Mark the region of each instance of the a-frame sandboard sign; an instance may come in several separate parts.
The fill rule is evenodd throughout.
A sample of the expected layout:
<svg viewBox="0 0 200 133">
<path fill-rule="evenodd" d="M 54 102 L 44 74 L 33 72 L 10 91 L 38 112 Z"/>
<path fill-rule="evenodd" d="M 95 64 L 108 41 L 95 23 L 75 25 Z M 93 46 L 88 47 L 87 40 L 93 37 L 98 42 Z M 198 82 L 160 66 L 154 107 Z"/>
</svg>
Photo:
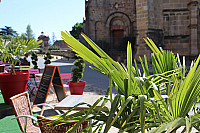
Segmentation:
<svg viewBox="0 0 200 133">
<path fill-rule="evenodd" d="M 37 91 L 34 99 L 33 104 L 35 104 L 46 103 L 46 99 L 50 89 L 51 83 L 52 83 L 58 100 L 59 102 L 65 98 L 66 96 L 65 89 L 64 89 L 62 80 L 60 74 L 59 67 L 57 66 L 49 65 L 45 65 L 45 66 L 41 80 Z"/>
</svg>

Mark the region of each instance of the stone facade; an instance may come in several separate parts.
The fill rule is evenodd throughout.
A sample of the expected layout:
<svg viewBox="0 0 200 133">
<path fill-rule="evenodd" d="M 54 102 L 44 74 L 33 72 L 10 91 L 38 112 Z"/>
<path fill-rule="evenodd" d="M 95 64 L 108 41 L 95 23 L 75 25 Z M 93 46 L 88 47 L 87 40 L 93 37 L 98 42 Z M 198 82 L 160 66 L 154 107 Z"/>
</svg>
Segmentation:
<svg viewBox="0 0 200 133">
<path fill-rule="evenodd" d="M 49 52 L 53 55 L 57 55 L 66 57 L 71 58 L 75 58 L 75 53 L 70 50 L 52 50 Z"/>
<path fill-rule="evenodd" d="M 43 31 L 42 33 L 41 31 L 41 34 L 38 38 L 38 40 L 42 40 L 42 43 L 40 45 L 41 48 L 47 49 L 49 45 L 49 37 L 45 36 Z"/>
<path fill-rule="evenodd" d="M 119 41 L 123 36 L 133 35 L 136 37 L 136 41 L 137 51 L 135 57 L 142 56 L 146 53 L 149 58 L 150 51 L 143 39 L 147 36 L 151 38 L 157 45 L 162 47 L 167 50 L 170 50 L 181 55 L 191 56 L 195 56 L 199 54 L 200 50 L 200 43 L 198 38 L 200 37 L 200 13 L 199 15 L 200 0 L 85 0 L 85 9 L 86 19 L 84 22 L 84 33 L 88 36 L 93 40 L 97 42 L 100 40 L 108 43 L 111 50 L 116 48 Z"/>
<path fill-rule="evenodd" d="M 68 47 L 70 46 L 63 40 L 56 40 L 53 45 L 53 46 L 57 46 L 61 48 L 63 50 L 70 50 L 72 49 Z"/>
<path fill-rule="evenodd" d="M 86 34 L 92 39 L 96 41 L 105 41 L 109 44 L 110 48 L 116 48 L 117 43 L 121 37 L 126 36 L 130 34 L 135 34 L 136 32 L 134 29 L 136 28 L 135 13 L 135 4 L 134 0 L 124 0 L 126 1 L 120 0 L 89 0 L 87 1 L 86 2 L 86 20 L 84 25 L 85 29 L 84 29 Z"/>
</svg>

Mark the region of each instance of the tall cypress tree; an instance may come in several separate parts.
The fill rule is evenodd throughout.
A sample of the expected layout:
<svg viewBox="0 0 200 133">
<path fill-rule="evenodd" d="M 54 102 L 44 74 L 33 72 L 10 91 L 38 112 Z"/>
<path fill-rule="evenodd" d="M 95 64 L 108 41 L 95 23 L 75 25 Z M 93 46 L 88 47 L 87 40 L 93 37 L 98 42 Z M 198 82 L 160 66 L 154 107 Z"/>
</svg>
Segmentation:
<svg viewBox="0 0 200 133">
<path fill-rule="evenodd" d="M 27 39 L 35 39 L 34 36 L 34 34 L 31 28 L 31 25 L 28 24 L 27 26 L 25 36 L 26 34 Z"/>
</svg>

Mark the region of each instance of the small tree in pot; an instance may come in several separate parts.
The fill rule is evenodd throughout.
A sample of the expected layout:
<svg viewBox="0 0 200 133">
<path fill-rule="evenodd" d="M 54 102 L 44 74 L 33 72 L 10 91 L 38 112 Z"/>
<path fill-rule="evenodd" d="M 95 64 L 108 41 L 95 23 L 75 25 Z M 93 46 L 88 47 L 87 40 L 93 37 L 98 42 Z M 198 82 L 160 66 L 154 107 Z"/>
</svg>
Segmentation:
<svg viewBox="0 0 200 133">
<path fill-rule="evenodd" d="M 82 77 L 83 77 L 83 73 L 85 66 L 84 60 L 82 59 L 77 59 L 79 60 L 75 60 L 74 63 L 74 64 L 76 67 L 71 69 L 72 75 L 72 81 L 68 81 L 69 86 L 70 90 L 70 93 L 73 95 L 82 95 L 83 93 L 86 82 L 85 81 L 81 81 Z"/>
<path fill-rule="evenodd" d="M 13 38 L 12 41 L 8 42 L 1 42 L 0 40 L 0 59 L 5 62 L 9 62 L 9 63 L 11 66 L 11 70 L 10 74 L 12 75 L 16 75 L 15 70 L 15 65 L 21 60 L 19 60 L 21 56 L 25 56 L 24 55 L 29 53 L 38 48 L 40 43 L 43 41 L 36 41 L 35 39 L 31 39 L 25 40 L 17 38 Z"/>
<path fill-rule="evenodd" d="M 1 91 L 3 95 L 5 103 L 8 104 L 9 104 L 9 98 L 12 96 L 23 92 L 26 91 L 27 84 L 29 77 L 29 73 L 27 72 L 15 72 L 15 65 L 21 60 L 19 60 L 21 56 L 23 56 L 38 48 L 40 43 L 43 41 L 36 41 L 35 39 L 31 39 L 25 40 L 17 38 L 13 38 L 12 41 L 8 42 L 1 42 L 0 40 L 0 60 L 4 61 L 5 62 L 9 62 L 11 66 L 11 71 L 7 73 L 0 73 L 0 85 Z"/>
<path fill-rule="evenodd" d="M 37 54 L 33 52 L 32 55 L 31 60 L 32 58 L 32 64 L 34 65 L 34 69 L 38 69 L 38 65 L 37 64 L 38 58 Z"/>
<path fill-rule="evenodd" d="M 44 58 L 45 62 L 43 63 L 46 65 L 51 64 L 51 61 L 49 60 L 53 58 L 50 53 L 51 52 L 47 52 Z"/>
</svg>

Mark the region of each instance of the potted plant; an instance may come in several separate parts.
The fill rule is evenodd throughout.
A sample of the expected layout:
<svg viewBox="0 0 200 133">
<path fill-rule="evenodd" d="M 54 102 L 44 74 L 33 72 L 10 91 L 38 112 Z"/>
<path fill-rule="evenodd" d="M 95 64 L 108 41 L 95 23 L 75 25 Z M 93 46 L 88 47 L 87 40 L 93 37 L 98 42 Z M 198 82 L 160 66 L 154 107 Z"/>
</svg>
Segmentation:
<svg viewBox="0 0 200 133">
<path fill-rule="evenodd" d="M 50 53 L 51 52 L 47 52 L 44 58 L 45 62 L 43 63 L 46 65 L 51 64 L 51 61 L 49 60 L 53 58 Z"/>
<path fill-rule="evenodd" d="M 38 65 L 37 64 L 38 58 L 37 54 L 33 52 L 31 55 L 32 55 L 31 60 L 32 58 L 32 64 L 34 65 L 34 69 L 38 69 Z"/>
<path fill-rule="evenodd" d="M 83 73 L 85 66 L 84 60 L 81 58 L 82 59 L 75 60 L 73 64 L 77 67 L 71 69 L 72 75 L 72 81 L 68 81 L 68 83 L 70 90 L 71 95 L 82 95 L 85 87 L 86 82 L 85 81 L 81 81 L 82 77 L 83 77 Z"/>
<path fill-rule="evenodd" d="M 13 38 L 11 41 L 7 42 L 1 42 L 0 40 L 0 59 L 5 62 L 9 62 L 11 70 L 10 72 L 6 73 L 0 73 L 0 87 L 2 94 L 4 98 L 5 104 L 9 104 L 9 99 L 10 97 L 19 93 L 25 92 L 27 87 L 27 83 L 29 79 L 29 73 L 27 72 L 15 72 L 15 66 L 17 62 L 20 62 L 20 57 L 38 48 L 41 41 L 37 41 L 33 39 L 24 40 L 17 38 Z"/>
<path fill-rule="evenodd" d="M 200 91 L 200 66 L 199 68 L 200 60 L 200 54 L 198 57 L 192 64 L 188 72 L 185 64 L 185 59 L 183 56 L 183 64 L 180 60 L 179 55 L 175 56 L 175 54 L 170 51 L 164 50 L 162 48 L 158 48 L 150 38 L 144 39 L 145 41 L 152 51 L 151 57 L 152 59 L 152 67 L 150 70 L 146 55 L 144 55 L 144 61 L 140 57 L 141 71 L 135 59 L 132 63 L 132 50 L 130 42 L 127 46 L 127 64 L 126 66 L 115 61 L 106 54 L 102 49 L 86 36 L 82 34 L 88 43 L 95 51 L 95 53 L 90 50 L 66 32 L 61 32 L 63 38 L 79 56 L 95 66 L 91 68 L 105 74 L 109 77 L 109 89 L 106 94 L 110 94 L 110 99 L 102 98 L 96 101 L 94 105 L 91 105 L 88 109 L 80 111 L 78 115 L 77 113 L 68 115 L 68 112 L 60 117 L 64 121 L 68 119 L 82 118 L 73 128 L 71 132 L 75 131 L 82 121 L 93 119 L 93 123 L 90 123 L 90 128 L 95 128 L 95 131 L 107 133 L 109 129 L 113 126 L 119 129 L 119 132 L 144 132 L 147 130 L 150 132 L 175 132 L 181 127 L 183 127 L 182 132 L 191 132 L 193 128 L 200 132 L 199 122 L 200 120 L 200 115 L 194 111 L 199 101 Z M 112 85 L 120 93 L 112 98 Z M 111 109 L 106 109 L 103 104 L 108 101 L 109 99 L 111 104 Z M 100 101 L 104 100 L 101 106 L 95 107 Z M 192 108 L 193 108 L 194 115 L 189 114 Z M 105 124 L 105 128 L 101 127 Z"/>
</svg>

